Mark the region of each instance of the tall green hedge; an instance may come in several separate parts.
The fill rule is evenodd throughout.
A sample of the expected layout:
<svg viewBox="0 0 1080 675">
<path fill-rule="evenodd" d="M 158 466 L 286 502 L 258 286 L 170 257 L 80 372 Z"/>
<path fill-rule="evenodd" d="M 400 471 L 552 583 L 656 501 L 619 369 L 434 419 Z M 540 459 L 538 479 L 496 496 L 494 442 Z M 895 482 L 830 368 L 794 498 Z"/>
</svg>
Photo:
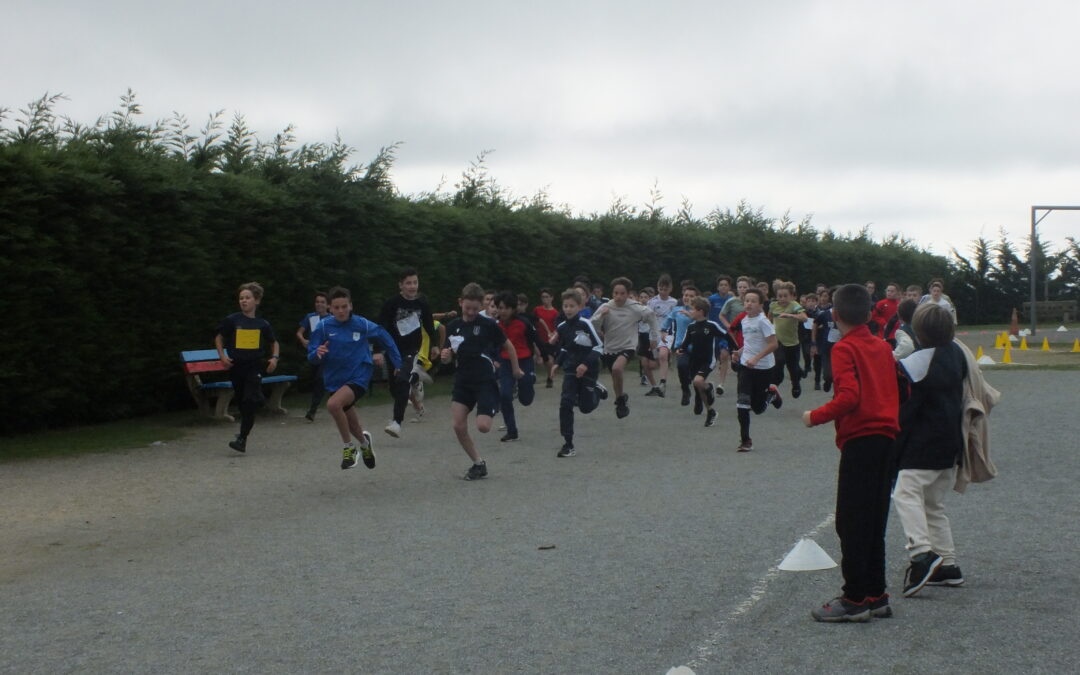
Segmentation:
<svg viewBox="0 0 1080 675">
<path fill-rule="evenodd" d="M 657 211 L 572 217 L 543 203 L 506 201 L 496 187 L 478 199 L 462 200 L 461 195 L 488 179 L 466 176 L 456 195 L 400 196 L 387 184 L 384 157 L 363 172 L 343 169 L 339 157 L 318 148 L 284 157 L 264 149 L 247 163 L 192 151 L 173 151 L 142 128 L 121 124 L 61 140 L 7 136 L 0 146 L 0 404 L 2 433 L 107 420 L 193 405 L 182 380 L 178 352 L 211 346 L 217 321 L 236 309 L 236 286 L 257 279 L 267 290 L 260 312 L 271 321 L 284 346 L 281 373 L 302 373 L 302 355 L 292 336 L 301 317 L 310 310 L 312 291 L 339 284 L 352 288 L 356 311 L 371 316 L 396 289 L 397 274 L 405 265 L 420 268 L 422 288 L 437 309 L 451 309 L 463 283 L 476 280 L 486 287 L 528 292 L 534 299 L 540 286 L 562 289 L 579 273 L 605 281 L 624 274 L 643 286 L 664 271 L 709 287 L 718 272 L 793 279 L 803 289 L 818 281 L 923 280 L 948 273 L 948 262 L 901 241 L 875 243 L 865 236 L 839 237 L 805 228 L 781 227 L 744 206 L 697 222 L 666 218 Z"/>
</svg>

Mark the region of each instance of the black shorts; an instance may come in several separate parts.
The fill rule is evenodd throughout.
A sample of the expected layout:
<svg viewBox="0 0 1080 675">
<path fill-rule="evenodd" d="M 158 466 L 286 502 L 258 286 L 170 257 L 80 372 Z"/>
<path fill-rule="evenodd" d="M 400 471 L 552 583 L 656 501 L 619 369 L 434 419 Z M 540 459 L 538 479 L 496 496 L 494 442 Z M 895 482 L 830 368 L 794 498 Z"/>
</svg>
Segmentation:
<svg viewBox="0 0 1080 675">
<path fill-rule="evenodd" d="M 354 401 L 343 407 L 343 410 L 347 410 L 353 407 L 356 402 L 366 394 L 366 389 L 358 384 L 350 383 L 346 383 L 345 387 L 349 388 L 354 393 Z"/>
<path fill-rule="evenodd" d="M 542 359 L 546 360 L 549 357 L 553 358 L 557 356 L 558 350 L 556 346 L 546 342 L 541 342 L 539 345 L 539 349 Z"/>
<path fill-rule="evenodd" d="M 713 369 L 712 365 L 705 363 L 697 363 L 691 362 L 690 367 L 691 379 L 700 376 L 707 380 Z"/>
<path fill-rule="evenodd" d="M 490 381 L 473 383 L 455 381 L 452 392 L 452 401 L 463 404 L 471 411 L 475 408 L 477 415 L 485 415 L 493 418 L 499 409 L 499 392 L 497 383 L 494 379 Z"/>
<path fill-rule="evenodd" d="M 601 357 L 601 361 L 610 371 L 618 357 L 623 356 L 628 361 L 632 360 L 635 354 L 634 350 L 629 350 L 629 349 L 614 353 L 604 353 Z"/>
<path fill-rule="evenodd" d="M 650 337 L 648 333 L 639 333 L 638 343 L 636 353 L 638 356 L 655 360 L 657 357 L 653 350 L 650 347 Z"/>
</svg>

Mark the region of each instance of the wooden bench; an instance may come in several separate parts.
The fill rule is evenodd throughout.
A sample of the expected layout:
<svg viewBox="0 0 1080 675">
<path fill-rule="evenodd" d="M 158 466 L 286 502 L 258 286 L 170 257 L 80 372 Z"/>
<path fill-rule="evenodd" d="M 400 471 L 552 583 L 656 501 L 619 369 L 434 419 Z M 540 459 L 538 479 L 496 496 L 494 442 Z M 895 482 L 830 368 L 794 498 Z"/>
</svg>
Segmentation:
<svg viewBox="0 0 1080 675">
<path fill-rule="evenodd" d="M 203 375 L 218 373 L 227 373 L 227 369 L 222 365 L 216 350 L 212 349 L 181 351 L 181 358 L 188 387 L 199 408 L 200 414 L 220 420 L 235 421 L 227 412 L 234 393 L 232 383 L 228 380 L 203 381 Z M 271 386 L 271 391 L 267 406 L 274 413 L 283 415 L 288 412 L 282 406 L 282 398 L 285 392 L 298 377 L 290 375 L 273 375 L 262 377 L 262 384 Z M 211 414 L 210 399 L 216 397 L 216 404 Z"/>
<path fill-rule="evenodd" d="M 1037 319 L 1040 321 L 1052 320 L 1065 322 L 1075 321 L 1078 315 L 1077 308 L 1077 301 L 1073 300 L 1059 300 L 1055 301 L 1037 301 L 1035 304 Z M 1023 302 L 1023 312 L 1026 318 L 1030 319 L 1031 302 Z"/>
</svg>

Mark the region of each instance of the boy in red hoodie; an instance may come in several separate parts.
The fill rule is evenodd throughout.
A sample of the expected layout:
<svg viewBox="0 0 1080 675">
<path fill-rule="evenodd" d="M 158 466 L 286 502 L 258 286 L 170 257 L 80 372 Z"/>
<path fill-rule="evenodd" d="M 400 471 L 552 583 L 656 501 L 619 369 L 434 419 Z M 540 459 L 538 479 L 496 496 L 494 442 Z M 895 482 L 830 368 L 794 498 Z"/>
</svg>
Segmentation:
<svg viewBox="0 0 1080 675">
<path fill-rule="evenodd" d="M 811 612 L 814 620 L 830 622 L 867 621 L 873 616 L 888 617 L 892 614 L 885 588 L 885 533 L 890 501 L 890 459 L 893 443 L 898 431 L 899 396 L 895 364 L 889 344 L 870 333 L 866 325 L 871 313 L 870 294 L 863 285 L 848 284 L 834 292 L 832 313 L 842 337 L 832 348 L 834 399 L 816 410 L 803 412 L 803 422 L 809 427 L 835 421 L 836 443 L 841 451 L 839 467 L 835 527 L 841 543 L 843 594 Z"/>
</svg>

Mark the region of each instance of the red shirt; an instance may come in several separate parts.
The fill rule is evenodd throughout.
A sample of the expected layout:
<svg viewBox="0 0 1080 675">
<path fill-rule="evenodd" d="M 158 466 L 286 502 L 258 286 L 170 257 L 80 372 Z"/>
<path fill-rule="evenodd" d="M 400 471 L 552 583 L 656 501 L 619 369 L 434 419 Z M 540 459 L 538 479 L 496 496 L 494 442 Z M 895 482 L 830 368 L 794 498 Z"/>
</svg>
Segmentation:
<svg viewBox="0 0 1080 675">
<path fill-rule="evenodd" d="M 516 355 L 519 360 L 528 357 L 532 356 L 532 351 L 527 334 L 529 328 L 523 320 L 515 316 L 508 323 L 504 323 L 500 320 L 498 324 L 515 348 Z M 504 349 L 500 351 L 500 358 L 504 359 L 508 359 L 510 354 Z"/>
<path fill-rule="evenodd" d="M 876 322 L 883 333 L 884 329 L 888 322 L 897 312 L 899 301 L 886 298 L 880 301 L 874 306 L 872 314 L 872 320 Z M 882 339 L 890 339 L 894 337 L 896 329 L 895 325 L 889 335 L 881 335 Z"/>
<path fill-rule="evenodd" d="M 834 392 L 833 400 L 811 412 L 811 424 L 818 425 L 835 420 L 837 446 L 842 449 L 848 441 L 861 436 L 880 435 L 895 438 L 898 431 L 899 395 L 895 362 L 891 347 L 879 337 L 872 335 L 866 325 L 861 325 L 846 334 L 833 346 L 831 354 Z"/>
<path fill-rule="evenodd" d="M 555 322 L 559 313 L 555 308 L 547 309 L 542 306 L 536 306 L 533 311 L 534 315 L 539 319 L 538 327 L 543 338 L 545 339 L 555 331 Z"/>
</svg>

